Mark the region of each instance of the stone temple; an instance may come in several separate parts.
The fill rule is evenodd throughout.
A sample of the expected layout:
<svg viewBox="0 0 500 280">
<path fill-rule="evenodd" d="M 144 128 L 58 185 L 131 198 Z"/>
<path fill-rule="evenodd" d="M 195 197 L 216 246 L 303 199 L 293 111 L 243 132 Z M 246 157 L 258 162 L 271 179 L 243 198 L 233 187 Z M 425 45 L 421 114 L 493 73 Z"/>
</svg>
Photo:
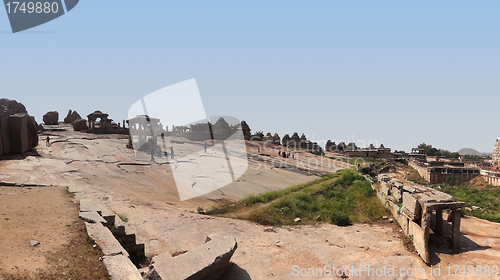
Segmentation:
<svg viewBox="0 0 500 280">
<path fill-rule="evenodd" d="M 500 138 L 497 138 L 496 142 L 492 159 L 495 164 L 499 164 L 500 162 Z"/>
</svg>

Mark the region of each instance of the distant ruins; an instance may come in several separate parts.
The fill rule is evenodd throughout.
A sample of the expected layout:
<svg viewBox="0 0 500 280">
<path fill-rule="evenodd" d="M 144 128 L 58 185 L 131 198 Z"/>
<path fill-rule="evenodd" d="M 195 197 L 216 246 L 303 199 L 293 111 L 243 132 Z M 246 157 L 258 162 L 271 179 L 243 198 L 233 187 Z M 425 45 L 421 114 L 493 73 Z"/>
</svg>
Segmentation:
<svg viewBox="0 0 500 280">
<path fill-rule="evenodd" d="M 285 148 L 286 147 L 298 148 L 307 150 L 316 151 L 322 153 L 323 153 L 323 149 L 315 142 L 313 142 L 307 139 L 307 138 L 304 133 L 299 139 L 298 133 L 294 132 L 291 138 L 287 133 L 283 138 L 282 140 L 282 144 Z"/>
<path fill-rule="evenodd" d="M 410 158 L 409 165 L 419 172 L 422 177 L 431 184 L 447 183 L 450 182 L 458 185 L 471 180 L 481 175 L 479 167 L 467 166 L 464 163 L 457 159 L 448 159 L 440 157 L 428 157 L 422 149 L 413 149 Z"/>
<path fill-rule="evenodd" d="M 114 123 L 113 120 L 108 118 L 109 115 L 100 111 L 95 111 L 87 116 L 88 120 L 88 128 L 87 132 L 97 134 L 129 134 L 129 130 L 125 126 L 125 121 L 123 121 L 123 127 L 118 124 Z M 99 119 L 99 122 L 96 121 Z"/>
<path fill-rule="evenodd" d="M 356 158 L 379 158 L 386 159 L 395 157 L 390 148 L 385 148 L 383 144 L 377 149 L 372 143 L 368 148 L 359 148 L 356 144 L 352 142 L 347 145 L 343 142 L 339 143 L 338 145 L 330 140 L 328 140 L 325 146 L 325 151 L 341 154 L 349 157 Z"/>
<path fill-rule="evenodd" d="M 429 251 L 429 243 L 431 231 L 431 225 L 435 225 L 432 229 L 432 233 L 438 236 L 442 236 L 446 232 L 444 228 L 446 224 L 443 220 L 443 210 L 449 210 L 451 218 L 451 246 L 454 252 L 458 252 L 460 248 L 460 240 L 461 208 L 465 206 L 465 202 L 454 202 L 452 196 L 431 188 L 417 185 L 413 186 L 406 185 L 385 175 L 379 175 L 378 179 L 381 187 L 377 191 L 377 195 L 384 205 L 388 205 L 393 215 L 400 225 L 405 234 L 411 238 L 418 253 L 425 263 L 429 264 L 430 260 Z"/>
<path fill-rule="evenodd" d="M 487 182 L 489 184 L 495 186 L 500 186 L 500 138 L 497 138 L 495 145 L 491 163 L 487 164 L 483 163 L 479 165 L 475 165 L 480 168 L 480 173 Z"/>
<path fill-rule="evenodd" d="M 38 145 L 38 126 L 34 117 L 28 115 L 27 111 L 24 105 L 16 101 L 3 98 L 4 99 L 0 99 L 0 156 L 17 153 L 18 154 L 24 153 L 34 148 Z"/>
<path fill-rule="evenodd" d="M 172 136 L 183 138 L 192 141 L 225 140 L 234 135 L 241 126 L 245 139 L 250 138 L 250 129 L 246 122 L 244 121 L 235 125 L 231 125 L 222 117 L 218 118 L 215 124 L 208 122 L 203 122 L 181 126 L 172 125 L 170 131 L 168 126 L 164 127 L 160 121 L 160 119 L 155 118 L 151 118 L 145 115 L 140 115 L 126 121 L 129 126 L 130 134 L 129 143 L 126 147 L 133 148 L 132 142 L 137 143 L 141 148 L 150 139 L 156 139 L 152 135 L 165 137 Z"/>
<path fill-rule="evenodd" d="M 498 164 L 496 165 L 500 164 L 500 138 L 497 138 L 492 158 L 493 163 Z"/>
</svg>

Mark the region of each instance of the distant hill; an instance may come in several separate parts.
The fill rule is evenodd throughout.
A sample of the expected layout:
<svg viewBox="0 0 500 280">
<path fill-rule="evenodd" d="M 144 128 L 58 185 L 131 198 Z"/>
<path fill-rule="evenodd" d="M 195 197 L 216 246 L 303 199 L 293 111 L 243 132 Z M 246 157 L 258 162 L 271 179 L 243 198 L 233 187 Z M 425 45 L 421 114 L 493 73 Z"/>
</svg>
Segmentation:
<svg viewBox="0 0 500 280">
<path fill-rule="evenodd" d="M 457 152 L 461 155 L 465 155 L 482 156 L 490 156 L 493 154 L 489 153 L 482 153 L 474 149 L 470 148 L 465 148 L 460 150 Z"/>
</svg>

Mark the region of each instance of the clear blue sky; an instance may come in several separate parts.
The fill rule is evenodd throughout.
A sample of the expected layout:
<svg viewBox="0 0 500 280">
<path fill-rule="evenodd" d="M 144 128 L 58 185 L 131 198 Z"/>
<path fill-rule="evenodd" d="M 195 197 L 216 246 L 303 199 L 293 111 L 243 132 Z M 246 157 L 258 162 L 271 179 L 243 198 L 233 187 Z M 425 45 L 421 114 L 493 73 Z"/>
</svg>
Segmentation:
<svg viewBox="0 0 500 280">
<path fill-rule="evenodd" d="M 488 1 L 304 1 L 238 1 L 82 0 L 72 11 L 53 21 L 25 32 L 12 34 L 6 12 L 0 9 L 0 96 L 15 99 L 25 104 L 31 114 L 39 121 L 46 111 L 57 110 L 63 119 L 69 109 L 76 110 L 83 116 L 97 109 L 106 112 L 115 120 L 125 119 L 129 107 L 142 96 L 169 85 L 192 78 L 196 79 L 208 115 L 228 115 L 247 121 L 253 131 L 307 134 L 315 140 L 358 141 L 376 140 L 391 148 L 408 150 L 422 142 L 454 151 L 466 146 L 490 153 L 500 132 L 498 108 L 500 104 L 500 1 Z"/>
</svg>

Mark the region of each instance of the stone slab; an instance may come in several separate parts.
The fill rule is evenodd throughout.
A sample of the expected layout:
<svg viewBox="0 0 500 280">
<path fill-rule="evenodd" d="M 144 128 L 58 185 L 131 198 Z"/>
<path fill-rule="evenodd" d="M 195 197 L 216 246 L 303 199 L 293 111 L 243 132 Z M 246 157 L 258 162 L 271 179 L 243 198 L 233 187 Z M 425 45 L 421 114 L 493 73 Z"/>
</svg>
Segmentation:
<svg viewBox="0 0 500 280">
<path fill-rule="evenodd" d="M 104 225 L 108 224 L 107 223 L 107 221 L 95 211 L 91 211 L 89 212 L 80 212 L 79 214 L 79 218 L 89 223 L 100 223 Z"/>
<path fill-rule="evenodd" d="M 115 223 L 115 214 L 113 211 L 103 204 L 99 203 L 96 202 L 91 199 L 81 199 L 80 202 L 80 211 L 83 212 L 88 212 L 95 211 L 105 219 L 108 225 L 114 225 Z"/>
<path fill-rule="evenodd" d="M 407 209 L 408 209 L 411 214 L 412 215 L 416 215 L 416 216 L 420 215 L 421 209 L 421 207 L 417 199 L 417 198 L 410 194 L 405 192 L 404 194 L 403 192 L 403 206 Z"/>
<path fill-rule="evenodd" d="M 237 247 L 237 241 L 232 237 L 225 237 L 223 238 L 216 238 L 203 245 L 199 246 L 188 252 L 172 258 L 168 252 L 154 258 L 153 268 L 155 273 L 151 275 L 159 276 L 161 280 L 183 280 L 187 279 L 194 280 L 213 280 L 217 279 L 224 273 L 225 269 L 229 262 Z"/>
<path fill-rule="evenodd" d="M 68 192 L 73 194 L 78 193 L 82 193 L 83 191 L 84 190 L 80 187 L 76 185 L 71 185 L 66 188 L 68 188 Z"/>
<path fill-rule="evenodd" d="M 109 274 L 111 280 L 143 280 L 143 279 L 138 270 L 129 258 L 123 255 L 118 255 L 114 256 L 105 256 L 103 259 L 104 264 L 105 264 Z"/>
<path fill-rule="evenodd" d="M 387 185 L 387 183 L 383 182 L 381 184 L 381 190 L 382 194 L 386 195 L 385 196 L 389 195 L 389 189 Z"/>
<path fill-rule="evenodd" d="M 120 244 L 115 238 L 109 229 L 105 227 L 100 223 L 90 223 L 86 222 L 85 224 L 86 226 L 88 235 L 99 245 L 104 255 L 107 256 L 123 255 L 129 257 L 128 253 Z"/>
</svg>

